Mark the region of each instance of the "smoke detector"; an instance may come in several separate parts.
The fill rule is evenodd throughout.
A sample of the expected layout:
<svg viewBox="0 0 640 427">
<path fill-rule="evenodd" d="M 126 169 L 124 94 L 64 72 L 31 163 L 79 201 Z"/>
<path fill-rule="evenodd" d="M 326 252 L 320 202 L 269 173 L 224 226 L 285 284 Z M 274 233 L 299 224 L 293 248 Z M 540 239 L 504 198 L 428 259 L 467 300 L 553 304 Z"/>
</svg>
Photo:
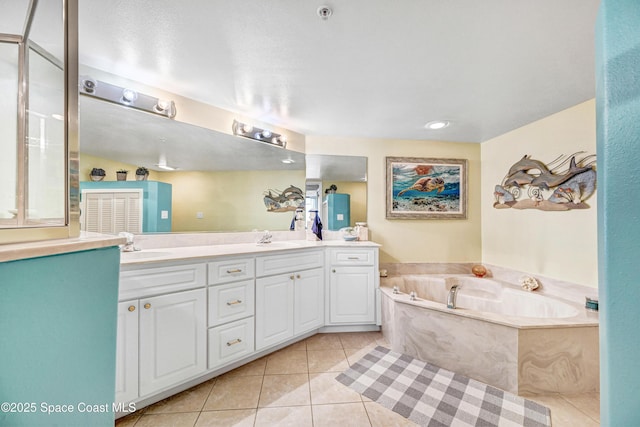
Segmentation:
<svg viewBox="0 0 640 427">
<path fill-rule="evenodd" d="M 318 7 L 317 12 L 318 15 L 321 19 L 326 20 L 331 16 L 333 12 L 331 8 L 323 5 L 323 6 Z"/>
</svg>

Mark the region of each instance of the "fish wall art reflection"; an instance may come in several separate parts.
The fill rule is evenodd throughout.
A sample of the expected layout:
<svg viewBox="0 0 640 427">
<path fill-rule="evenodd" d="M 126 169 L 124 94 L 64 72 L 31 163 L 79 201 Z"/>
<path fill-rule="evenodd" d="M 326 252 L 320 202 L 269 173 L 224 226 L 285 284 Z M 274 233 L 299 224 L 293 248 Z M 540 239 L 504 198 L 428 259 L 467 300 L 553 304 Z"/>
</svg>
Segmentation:
<svg viewBox="0 0 640 427">
<path fill-rule="evenodd" d="M 282 191 L 270 189 L 266 190 L 263 194 L 264 203 L 268 212 L 280 212 L 295 211 L 299 208 L 304 208 L 305 204 L 305 199 L 302 189 L 292 185 Z"/>
</svg>

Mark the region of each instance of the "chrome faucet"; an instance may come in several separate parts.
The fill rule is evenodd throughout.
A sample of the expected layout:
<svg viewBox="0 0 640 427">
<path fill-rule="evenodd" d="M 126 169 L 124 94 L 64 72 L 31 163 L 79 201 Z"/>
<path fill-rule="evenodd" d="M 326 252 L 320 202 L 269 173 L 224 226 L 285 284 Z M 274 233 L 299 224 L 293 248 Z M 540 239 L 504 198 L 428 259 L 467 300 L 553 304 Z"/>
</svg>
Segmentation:
<svg viewBox="0 0 640 427">
<path fill-rule="evenodd" d="M 447 298 L 447 308 L 454 309 L 456 308 L 456 297 L 458 289 L 458 285 L 453 285 L 450 289 Z"/>
<path fill-rule="evenodd" d="M 260 244 L 266 244 L 271 243 L 273 235 L 267 230 L 265 230 L 263 235 L 257 243 Z"/>
<path fill-rule="evenodd" d="M 132 233 L 124 232 L 120 232 L 118 235 L 127 239 L 125 244 L 120 246 L 122 252 L 129 252 L 137 251 L 141 250 L 137 248 L 134 245 L 134 236 Z"/>
</svg>

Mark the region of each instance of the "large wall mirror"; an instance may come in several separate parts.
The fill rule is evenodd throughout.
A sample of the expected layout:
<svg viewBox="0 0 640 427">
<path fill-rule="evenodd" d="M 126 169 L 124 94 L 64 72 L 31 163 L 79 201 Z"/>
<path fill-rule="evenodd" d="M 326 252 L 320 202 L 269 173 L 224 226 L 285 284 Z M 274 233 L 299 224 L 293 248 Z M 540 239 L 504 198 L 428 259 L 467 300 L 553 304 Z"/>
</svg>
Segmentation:
<svg viewBox="0 0 640 427">
<path fill-rule="evenodd" d="M 346 226 L 354 226 L 356 222 L 367 222 L 367 157 L 359 156 L 333 155 L 309 154 L 306 158 L 306 186 L 307 210 L 318 210 L 325 229 L 334 231 Z M 334 209 L 330 212 L 327 205 L 330 201 L 327 195 L 333 193 L 349 195 L 348 200 L 349 222 L 335 220 L 337 215 L 344 214 L 341 209 Z"/>
<path fill-rule="evenodd" d="M 106 172 L 105 182 L 116 180 L 116 169 L 129 169 L 128 180 L 135 180 L 134 173 L 139 165 L 150 169 L 149 180 L 169 183 L 172 187 L 172 232 L 232 232 L 262 230 L 289 230 L 295 211 L 288 209 L 288 198 L 297 197 L 298 190 L 304 194 L 309 162 L 305 160 L 306 154 L 200 127 L 85 96 L 80 96 L 80 180 L 88 180 L 91 168 L 103 168 Z M 355 190 L 355 220 L 366 220 L 366 185 L 360 182 L 365 188 Z M 327 171 L 331 170 L 331 156 L 311 157 L 311 164 Z M 179 168 L 173 171 L 161 170 L 159 163 Z M 270 199 L 282 202 L 282 209 L 266 203 Z M 349 186 L 338 177 L 344 190 Z M 366 177 L 366 158 L 362 173 Z"/>
</svg>

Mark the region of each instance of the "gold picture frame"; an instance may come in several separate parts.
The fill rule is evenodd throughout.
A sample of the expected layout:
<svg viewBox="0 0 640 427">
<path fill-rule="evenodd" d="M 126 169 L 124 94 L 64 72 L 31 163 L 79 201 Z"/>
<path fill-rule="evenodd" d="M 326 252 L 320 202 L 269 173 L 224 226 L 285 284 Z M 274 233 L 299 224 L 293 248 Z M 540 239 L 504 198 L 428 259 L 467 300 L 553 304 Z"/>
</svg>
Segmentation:
<svg viewBox="0 0 640 427">
<path fill-rule="evenodd" d="M 448 159 L 404 157 L 386 157 L 386 219 L 467 219 L 467 189 L 468 161 L 464 159 Z"/>
</svg>

